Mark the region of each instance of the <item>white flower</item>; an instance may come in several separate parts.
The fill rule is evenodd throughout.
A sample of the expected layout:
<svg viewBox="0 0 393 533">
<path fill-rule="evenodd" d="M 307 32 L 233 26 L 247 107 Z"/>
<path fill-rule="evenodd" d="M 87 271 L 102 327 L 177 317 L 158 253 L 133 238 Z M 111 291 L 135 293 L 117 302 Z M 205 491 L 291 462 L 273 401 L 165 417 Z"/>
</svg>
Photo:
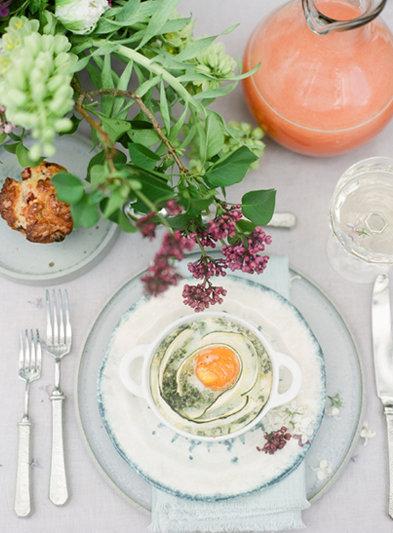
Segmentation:
<svg viewBox="0 0 393 533">
<path fill-rule="evenodd" d="M 292 423 L 294 427 L 293 430 L 293 435 L 300 435 L 300 440 L 304 445 L 308 440 L 313 435 L 314 431 L 312 427 L 313 421 L 311 417 L 304 417 L 300 414 L 295 414 L 292 419 Z"/>
<path fill-rule="evenodd" d="M 363 425 L 362 429 L 360 433 L 360 437 L 364 438 L 364 446 L 366 446 L 368 442 L 368 439 L 373 438 L 377 435 L 376 434 L 375 430 L 369 429 L 368 424 L 366 421 L 363 424 Z"/>
<path fill-rule="evenodd" d="M 339 408 L 332 405 L 328 408 L 327 413 L 327 415 L 332 417 L 337 420 L 341 420 L 342 418 L 342 416 L 340 414 L 340 410 Z"/>
<path fill-rule="evenodd" d="M 273 431 L 279 430 L 283 427 L 287 427 L 289 431 L 291 425 L 291 421 L 293 414 L 288 408 L 284 406 L 280 406 L 268 412 L 264 420 L 265 431 L 269 433 Z"/>
<path fill-rule="evenodd" d="M 282 428 L 281 427 L 285 426 L 283 419 L 279 414 L 280 413 L 273 413 L 273 412 L 267 414 L 264 421 L 264 428 L 267 433 L 271 433 L 272 432 L 277 431 Z"/>
<path fill-rule="evenodd" d="M 109 0 L 56 0 L 56 4 L 55 15 L 60 22 L 70 31 L 76 34 L 85 34 L 92 31 L 102 14 L 110 7 L 108 1 Z"/>
<path fill-rule="evenodd" d="M 321 460 L 321 461 L 318 467 L 309 467 L 316 472 L 316 475 L 319 480 L 323 480 L 331 474 L 332 470 L 329 466 L 328 461 L 326 460 Z"/>
</svg>

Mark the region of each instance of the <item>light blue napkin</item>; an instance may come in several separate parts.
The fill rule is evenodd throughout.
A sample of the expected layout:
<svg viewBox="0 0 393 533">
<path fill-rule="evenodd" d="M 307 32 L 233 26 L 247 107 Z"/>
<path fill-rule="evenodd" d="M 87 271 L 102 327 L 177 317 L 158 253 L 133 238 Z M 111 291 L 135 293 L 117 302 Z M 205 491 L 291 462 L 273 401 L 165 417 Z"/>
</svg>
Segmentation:
<svg viewBox="0 0 393 533">
<path fill-rule="evenodd" d="M 267 488 L 247 496 L 218 502 L 196 502 L 177 497 L 153 488 L 152 511 L 152 521 L 149 527 L 150 532 L 171 533 L 204 532 L 214 533 L 219 532 L 246 532 L 277 531 L 299 529 L 305 528 L 300 512 L 310 506 L 306 496 L 305 467 L 304 460 L 297 469 L 281 481 Z M 272 256 L 269 261 L 268 266 L 260 278 L 263 284 L 282 294 L 285 298 L 289 299 L 289 280 L 288 259 L 283 256 Z"/>
</svg>

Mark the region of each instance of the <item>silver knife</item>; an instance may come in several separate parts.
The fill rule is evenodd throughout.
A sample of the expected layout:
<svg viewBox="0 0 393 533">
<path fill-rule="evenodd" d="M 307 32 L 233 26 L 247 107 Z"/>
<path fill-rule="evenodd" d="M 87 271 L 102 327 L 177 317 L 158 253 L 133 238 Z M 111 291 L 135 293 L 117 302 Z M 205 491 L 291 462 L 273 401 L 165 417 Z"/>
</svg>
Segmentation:
<svg viewBox="0 0 393 533">
<path fill-rule="evenodd" d="M 287 212 L 277 212 L 279 213 L 274 213 L 272 217 L 267 226 L 279 228 L 285 228 L 290 229 L 295 227 L 297 221 L 296 217 L 293 213 Z"/>
<path fill-rule="evenodd" d="M 379 274 L 374 284 L 372 307 L 372 330 L 375 374 L 377 393 L 382 402 L 387 425 L 388 451 L 389 481 L 388 510 L 389 515 L 393 520 L 393 348 L 389 291 L 389 278 L 384 274 Z"/>
</svg>

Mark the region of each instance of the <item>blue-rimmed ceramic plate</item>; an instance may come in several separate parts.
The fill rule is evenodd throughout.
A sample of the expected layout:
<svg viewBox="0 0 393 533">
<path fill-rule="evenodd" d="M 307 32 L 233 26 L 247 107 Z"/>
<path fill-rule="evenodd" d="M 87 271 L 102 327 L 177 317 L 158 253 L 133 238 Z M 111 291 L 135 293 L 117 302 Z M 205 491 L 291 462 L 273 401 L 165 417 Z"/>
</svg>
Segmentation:
<svg viewBox="0 0 393 533">
<path fill-rule="evenodd" d="M 263 422 L 242 436 L 224 441 L 209 443 L 188 439 L 177 435 L 158 421 L 143 399 L 135 397 L 123 388 L 119 378 L 119 364 L 122 357 L 132 346 L 151 342 L 162 329 L 181 316 L 190 312 L 181 302 L 182 285 L 172 288 L 159 298 L 148 300 L 141 298 L 123 315 L 114 329 L 99 373 L 98 384 L 98 400 L 103 423 L 114 446 L 124 460 L 144 479 L 154 486 L 165 491 L 188 499 L 206 501 L 217 501 L 248 494 L 277 482 L 292 472 L 304 458 L 321 424 L 326 402 L 325 367 L 321 348 L 310 328 L 300 313 L 288 300 L 272 289 L 247 279 L 227 276 L 224 283 L 228 293 L 220 310 L 228 312 L 259 326 L 277 351 L 286 353 L 296 360 L 302 368 L 303 385 L 296 399 L 296 410 L 301 412 L 303 420 L 307 420 L 308 443 L 301 447 L 297 439 L 290 439 L 284 448 L 272 456 L 257 450 L 265 444 Z M 282 387 L 286 387 L 286 376 L 282 375 Z M 266 272 L 265 283 L 271 279 Z"/>
<path fill-rule="evenodd" d="M 316 501 L 330 488 L 343 472 L 357 443 L 364 417 L 364 382 L 363 369 L 356 345 L 345 321 L 331 300 L 309 278 L 290 267 L 290 300 L 301 312 L 311 327 L 321 346 L 324 354 L 328 395 L 333 397 L 339 392 L 342 398 L 341 421 L 324 415 L 321 426 L 305 458 L 307 499 L 311 502 Z M 107 483 L 123 498 L 142 512 L 150 514 L 152 505 L 152 487 L 118 453 L 102 423 L 96 395 L 98 374 L 112 333 L 119 319 L 143 295 L 139 274 L 121 286 L 99 313 L 81 351 L 76 380 L 76 413 L 83 440 L 94 464 Z M 314 469 L 326 458 L 333 472 L 319 480 Z M 253 282 L 262 283 L 262 276 L 252 276 Z"/>
</svg>

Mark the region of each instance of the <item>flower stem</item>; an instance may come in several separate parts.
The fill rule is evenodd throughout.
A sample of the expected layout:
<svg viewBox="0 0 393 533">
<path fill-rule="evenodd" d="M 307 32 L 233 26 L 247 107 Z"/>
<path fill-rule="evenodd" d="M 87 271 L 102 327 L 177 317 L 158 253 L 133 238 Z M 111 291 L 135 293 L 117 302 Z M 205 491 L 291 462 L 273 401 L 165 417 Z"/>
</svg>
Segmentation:
<svg viewBox="0 0 393 533">
<path fill-rule="evenodd" d="M 153 73 L 162 77 L 178 94 L 182 99 L 190 104 L 193 108 L 204 116 L 206 115 L 206 110 L 204 106 L 190 94 L 184 86 L 171 74 L 159 64 L 153 62 L 148 58 L 136 51 L 123 45 L 119 45 L 117 51 L 121 55 L 128 59 L 133 60 Z M 98 39 L 93 41 L 93 46 L 98 48 L 108 43 L 104 40 L 100 40 Z"/>
<path fill-rule="evenodd" d="M 188 175 L 188 170 L 184 166 L 179 158 L 175 149 L 163 133 L 160 125 L 138 94 L 132 91 L 128 91 L 113 89 L 102 89 L 85 91 L 78 86 L 74 86 L 79 91 L 79 96 L 76 105 L 76 109 L 99 134 L 101 137 L 107 155 L 107 159 L 111 160 L 115 154 L 112 143 L 107 133 L 102 130 L 99 123 L 93 120 L 84 109 L 83 104 L 83 100 L 87 97 L 90 101 L 94 101 L 93 96 L 106 95 L 125 97 L 133 99 L 137 104 L 141 110 L 151 122 L 155 131 L 156 131 L 162 141 L 166 146 L 170 155 L 173 157 L 180 171 L 184 175 Z"/>
</svg>

